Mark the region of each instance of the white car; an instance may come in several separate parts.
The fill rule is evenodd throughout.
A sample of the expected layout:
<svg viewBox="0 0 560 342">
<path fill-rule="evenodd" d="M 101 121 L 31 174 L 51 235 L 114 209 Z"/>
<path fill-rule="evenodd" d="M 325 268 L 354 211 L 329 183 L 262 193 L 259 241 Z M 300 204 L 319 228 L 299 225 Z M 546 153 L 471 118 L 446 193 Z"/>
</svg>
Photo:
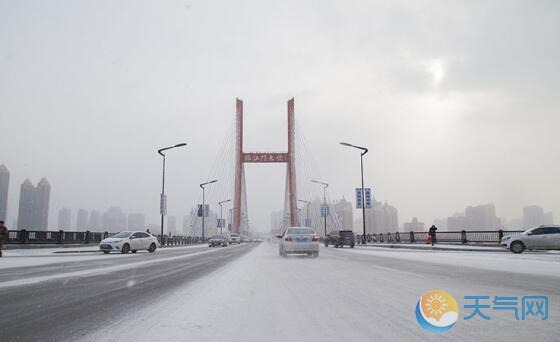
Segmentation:
<svg viewBox="0 0 560 342">
<path fill-rule="evenodd" d="M 113 251 L 120 252 L 124 254 L 130 252 L 135 253 L 139 250 L 148 250 L 151 254 L 156 250 L 159 243 L 156 237 L 148 233 L 140 231 L 123 231 L 109 238 L 102 240 L 99 246 L 100 250 L 107 254 Z"/>
<path fill-rule="evenodd" d="M 239 235 L 235 234 L 231 234 L 230 236 L 230 240 L 229 243 L 232 244 L 234 243 L 239 244 L 241 243 L 241 239 Z"/>
<path fill-rule="evenodd" d="M 514 253 L 521 253 L 526 249 L 531 250 L 538 249 L 542 250 L 553 249 L 560 249 L 560 226 L 554 226 L 550 225 L 544 226 L 545 225 L 530 229 L 518 235 L 508 236 L 503 237 L 501 241 L 501 246 L 506 247 Z"/>
<path fill-rule="evenodd" d="M 319 257 L 319 237 L 310 227 L 288 227 L 283 234 L 276 237 L 280 238 L 279 249 L 279 255 L 284 257 L 290 254 L 307 254 L 308 256 Z"/>
</svg>

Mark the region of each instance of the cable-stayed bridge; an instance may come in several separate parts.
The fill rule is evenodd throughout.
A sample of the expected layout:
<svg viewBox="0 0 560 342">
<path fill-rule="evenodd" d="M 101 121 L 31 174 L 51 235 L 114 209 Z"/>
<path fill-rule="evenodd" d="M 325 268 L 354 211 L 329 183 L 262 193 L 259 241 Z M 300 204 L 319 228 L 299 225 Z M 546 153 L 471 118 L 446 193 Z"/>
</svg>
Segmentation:
<svg viewBox="0 0 560 342">
<path fill-rule="evenodd" d="M 230 232 L 245 235 L 251 230 L 250 211 L 250 205 L 247 201 L 246 180 L 245 164 L 270 163 L 280 163 L 286 165 L 284 202 L 283 215 L 283 226 L 307 225 L 313 227 L 318 234 L 325 235 L 325 226 L 327 231 L 343 228 L 331 205 L 328 194 L 323 195 L 323 189 L 310 181 L 322 178 L 304 134 L 302 126 L 297 119 L 295 107 L 295 98 L 287 100 L 287 145 L 284 150 L 267 152 L 259 151 L 247 151 L 244 147 L 244 137 L 252 133 L 244 130 L 244 108 L 242 99 L 236 99 L 235 110 L 235 117 L 229 126 L 214 163 L 208 175 L 208 179 L 219 179 L 217 183 L 207 189 L 205 204 L 209 205 L 212 219 L 205 221 L 206 236 L 212 231 L 220 231 L 219 220 L 214 219 L 221 214 L 217 203 L 225 199 L 231 199 L 232 205 L 222 215 L 225 221 L 230 223 L 221 228 L 227 228 Z M 190 236 L 202 236 L 200 211 L 194 210 L 190 214 L 190 224 L 186 233 Z M 308 202 L 309 208 L 298 208 L 298 204 Z"/>
</svg>

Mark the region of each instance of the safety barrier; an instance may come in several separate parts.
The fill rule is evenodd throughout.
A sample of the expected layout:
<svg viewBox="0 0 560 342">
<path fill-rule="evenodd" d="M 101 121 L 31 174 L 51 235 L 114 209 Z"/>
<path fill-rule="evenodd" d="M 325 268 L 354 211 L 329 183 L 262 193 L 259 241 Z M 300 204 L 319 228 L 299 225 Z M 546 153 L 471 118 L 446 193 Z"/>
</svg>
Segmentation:
<svg viewBox="0 0 560 342">
<path fill-rule="evenodd" d="M 23 229 L 21 230 L 10 230 L 4 240 L 4 244 L 88 244 L 90 243 L 95 244 L 106 238 L 110 237 L 116 234 L 111 232 L 96 232 L 86 231 L 82 232 L 78 231 L 66 232 L 62 230 L 56 231 L 30 231 Z M 199 244 L 203 242 L 202 238 L 198 237 L 184 236 L 165 236 L 162 246 L 177 246 L 184 245 Z M 161 242 L 160 235 L 155 235 Z"/>
<path fill-rule="evenodd" d="M 435 235 L 437 243 L 464 244 L 482 244 L 499 245 L 503 236 L 517 235 L 524 231 L 510 230 L 484 231 L 469 231 L 463 230 L 461 231 L 436 231 Z M 411 231 L 409 232 L 394 232 L 367 234 L 366 239 L 366 243 L 426 243 L 428 240 L 429 232 L 417 232 Z M 356 235 L 356 243 L 362 243 L 362 235 Z"/>
</svg>

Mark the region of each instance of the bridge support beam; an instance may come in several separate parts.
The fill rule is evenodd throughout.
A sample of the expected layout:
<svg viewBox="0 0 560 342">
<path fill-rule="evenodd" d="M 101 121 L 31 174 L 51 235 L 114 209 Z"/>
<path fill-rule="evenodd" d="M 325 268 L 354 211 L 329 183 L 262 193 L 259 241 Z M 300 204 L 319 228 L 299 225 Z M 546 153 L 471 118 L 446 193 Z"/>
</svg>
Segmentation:
<svg viewBox="0 0 560 342">
<path fill-rule="evenodd" d="M 288 207 L 290 219 L 289 225 L 293 226 L 297 225 L 297 199 L 296 176 L 295 143 L 295 125 L 294 100 L 293 98 L 288 101 L 287 120 L 288 118 L 288 152 L 256 153 L 245 153 L 243 150 L 243 101 L 236 98 L 236 156 L 234 194 L 233 223 L 232 231 L 238 234 L 241 233 L 242 217 L 243 208 L 244 204 L 244 163 L 287 163 L 287 195 L 289 204 Z"/>
</svg>

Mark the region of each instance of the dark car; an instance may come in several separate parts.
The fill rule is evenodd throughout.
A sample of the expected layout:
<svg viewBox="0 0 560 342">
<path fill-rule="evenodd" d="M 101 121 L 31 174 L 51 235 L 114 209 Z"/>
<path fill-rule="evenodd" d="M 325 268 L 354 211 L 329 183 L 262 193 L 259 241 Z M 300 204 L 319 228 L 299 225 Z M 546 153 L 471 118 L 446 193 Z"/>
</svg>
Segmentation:
<svg viewBox="0 0 560 342">
<path fill-rule="evenodd" d="M 209 247 L 213 247 L 220 246 L 224 247 L 228 246 L 228 242 L 224 236 L 218 235 L 214 235 L 208 240 L 209 244 Z"/>
<path fill-rule="evenodd" d="M 349 230 L 341 230 L 339 231 L 334 231 L 327 235 L 327 236 L 324 240 L 325 247 L 328 247 L 330 245 L 334 245 L 335 248 L 342 247 L 345 245 L 349 246 L 354 249 L 355 243 L 355 237 L 353 231 Z"/>
</svg>

